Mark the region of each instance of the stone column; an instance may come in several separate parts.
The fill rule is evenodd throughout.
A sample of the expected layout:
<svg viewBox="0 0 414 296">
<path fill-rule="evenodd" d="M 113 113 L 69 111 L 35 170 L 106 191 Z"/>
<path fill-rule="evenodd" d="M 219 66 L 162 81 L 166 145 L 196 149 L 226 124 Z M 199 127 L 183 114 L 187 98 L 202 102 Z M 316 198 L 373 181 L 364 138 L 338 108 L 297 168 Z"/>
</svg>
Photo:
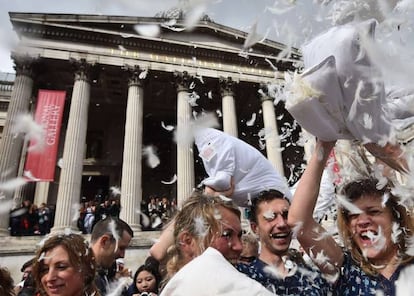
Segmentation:
<svg viewBox="0 0 414 296">
<path fill-rule="evenodd" d="M 238 136 L 237 114 L 236 113 L 234 94 L 234 90 L 237 82 L 233 81 L 231 77 L 223 78 L 225 77 L 220 77 L 219 82 L 222 99 L 223 126 L 223 131 L 237 138 Z"/>
<path fill-rule="evenodd" d="M 88 119 L 88 112 L 90 97 L 90 71 L 92 66 L 83 59 L 79 61 L 72 60 L 73 65 L 76 67 L 74 83 L 69 116 L 65 140 L 62 163 L 57 200 L 54 226 L 51 232 L 56 232 L 68 229 L 77 230 L 76 223 L 73 219 L 75 212 L 74 205 L 79 204 L 81 191 L 82 172 Z"/>
<path fill-rule="evenodd" d="M 3 132 L 3 137 L 0 142 L 0 183 L 2 183 L 17 177 L 17 171 L 19 166 L 22 147 L 24 142 L 22 135 L 16 137 L 12 131 L 14 123 L 20 114 L 27 114 L 29 110 L 30 101 L 32 97 L 33 85 L 33 59 L 26 57 L 14 57 L 16 76 L 12 92 L 6 120 Z M 7 228 L 9 223 L 9 215 L 3 213 L 0 217 L 0 236 L 9 235 Z M 0 193 L 2 200 L 2 204 L 11 204 L 13 196 L 13 191 L 5 191 Z"/>
<path fill-rule="evenodd" d="M 37 182 L 36 185 L 34 198 L 34 202 L 33 203 L 39 206 L 41 203 L 45 203 L 48 204 L 48 200 L 49 188 L 50 183 L 49 181 L 45 182 L 47 181 L 43 182 Z"/>
<path fill-rule="evenodd" d="M 25 138 L 23 142 L 20 157 L 19 168 L 18 166 L 17 176 L 23 176 L 24 172 L 25 163 L 27 158 L 28 148 L 30 141 L 30 139 Z M 21 186 L 14 191 L 13 202 L 12 209 L 20 207 L 26 196 L 26 190 L 25 186 Z M 33 102 L 29 105 L 31 105 L 29 109 L 30 114 L 34 117 L 35 113 L 35 106 L 36 102 Z M 34 204 L 39 205 L 36 201 L 36 196 L 32 204 Z M 37 188 L 37 184 L 36 182 L 36 186 Z"/>
<path fill-rule="evenodd" d="M 120 214 L 121 218 L 130 225 L 134 232 L 141 231 L 139 212 L 142 198 L 142 187 L 141 183 L 142 173 L 142 148 L 143 126 L 143 100 L 144 98 L 143 79 L 139 78 L 142 71 L 138 66 L 132 67 L 125 67 L 129 74 L 129 84 L 126 113 L 124 144 L 123 155 L 121 191 L 121 198 L 122 210 Z"/>
<path fill-rule="evenodd" d="M 185 140 L 184 137 L 178 136 L 177 139 L 177 206 L 180 207 L 185 199 L 190 196 L 194 188 L 195 179 L 194 176 L 194 162 L 192 144 Z M 186 71 L 182 72 L 174 72 L 174 79 L 177 90 L 177 131 L 179 135 L 184 130 L 189 127 L 191 118 L 192 110 L 188 100 L 189 95 L 188 91 L 192 78 Z"/>
<path fill-rule="evenodd" d="M 277 171 L 284 177 L 284 170 L 282 154 L 280 150 L 280 137 L 279 137 L 274 105 L 273 100 L 268 94 L 268 90 L 266 85 L 261 85 L 262 92 L 261 97 L 265 135 L 267 157 Z"/>
</svg>

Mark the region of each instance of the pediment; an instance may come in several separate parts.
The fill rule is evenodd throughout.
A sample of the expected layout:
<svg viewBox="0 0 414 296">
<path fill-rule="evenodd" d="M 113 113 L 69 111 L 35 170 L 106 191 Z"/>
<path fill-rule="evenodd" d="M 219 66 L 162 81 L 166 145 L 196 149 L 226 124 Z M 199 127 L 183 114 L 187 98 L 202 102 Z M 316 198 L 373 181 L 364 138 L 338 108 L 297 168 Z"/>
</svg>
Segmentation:
<svg viewBox="0 0 414 296">
<path fill-rule="evenodd" d="M 22 13 L 10 12 L 10 19 L 17 34 L 34 38 L 38 35 L 42 38 L 61 40 L 84 43 L 99 43 L 104 46 L 122 46 L 127 48 L 147 46 L 154 48 L 169 50 L 174 46 L 176 51 L 191 54 L 193 50 L 214 52 L 236 56 L 240 53 L 248 34 L 242 31 L 215 23 L 208 20 L 203 20 L 191 31 L 184 30 L 183 23 L 179 20 L 171 26 L 171 20 L 159 17 L 140 17 L 118 16 L 88 15 L 62 14 Z M 266 56 L 275 56 L 286 47 L 283 44 L 269 40 L 265 40 L 252 47 L 249 51 L 249 55 Z M 143 36 L 137 33 L 134 27 L 137 26 L 153 25 L 160 26 L 160 34 L 155 37 Z M 295 49 L 292 59 L 299 59 L 299 54 Z"/>
</svg>

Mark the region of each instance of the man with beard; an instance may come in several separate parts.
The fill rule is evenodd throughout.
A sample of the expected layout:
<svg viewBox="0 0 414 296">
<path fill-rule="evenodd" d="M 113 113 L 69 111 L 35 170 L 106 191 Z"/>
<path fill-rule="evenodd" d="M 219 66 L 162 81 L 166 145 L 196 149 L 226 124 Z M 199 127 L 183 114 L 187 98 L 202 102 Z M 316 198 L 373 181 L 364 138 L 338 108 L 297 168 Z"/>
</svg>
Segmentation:
<svg viewBox="0 0 414 296">
<path fill-rule="evenodd" d="M 258 235 L 261 246 L 259 257 L 249 264 L 245 264 L 241 263 L 236 266 L 238 270 L 259 282 L 268 289 L 278 295 L 327 295 L 330 290 L 330 286 L 321 276 L 319 271 L 313 270 L 305 264 L 300 254 L 296 251 L 289 248 L 292 237 L 292 231 L 287 223 L 288 213 L 290 202 L 282 193 L 276 190 L 268 190 L 260 193 L 257 197 L 252 200 L 250 220 L 252 230 Z"/>
</svg>

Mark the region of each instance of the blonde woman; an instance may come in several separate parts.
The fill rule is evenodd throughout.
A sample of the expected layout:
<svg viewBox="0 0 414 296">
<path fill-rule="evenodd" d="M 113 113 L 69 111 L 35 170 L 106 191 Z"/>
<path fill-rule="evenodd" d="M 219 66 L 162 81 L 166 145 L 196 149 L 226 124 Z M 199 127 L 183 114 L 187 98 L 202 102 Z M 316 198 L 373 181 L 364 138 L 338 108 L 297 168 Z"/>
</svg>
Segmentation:
<svg viewBox="0 0 414 296">
<path fill-rule="evenodd" d="M 229 261 L 235 260 L 239 257 L 242 250 L 241 236 L 240 211 L 233 203 L 218 197 L 209 196 L 199 193 L 195 193 L 186 201 L 176 216 L 172 225 L 172 244 L 168 250 L 167 273 L 168 282 L 159 295 L 197 295 L 201 296 L 206 295 L 273 295 L 257 282 L 238 272 Z M 159 248 L 163 248 L 167 245 L 165 239 L 152 248 L 152 254 L 160 254 Z"/>
</svg>

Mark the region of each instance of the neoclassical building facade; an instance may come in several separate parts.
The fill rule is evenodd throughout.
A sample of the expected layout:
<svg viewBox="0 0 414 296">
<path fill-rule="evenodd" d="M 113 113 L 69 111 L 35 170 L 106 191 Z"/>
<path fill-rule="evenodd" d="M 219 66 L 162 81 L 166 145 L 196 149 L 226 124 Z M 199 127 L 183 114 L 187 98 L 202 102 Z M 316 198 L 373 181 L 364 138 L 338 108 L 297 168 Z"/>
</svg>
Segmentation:
<svg viewBox="0 0 414 296">
<path fill-rule="evenodd" d="M 175 140 L 171 126 L 176 130 L 188 125 L 193 118 L 205 112 L 217 114 L 222 130 L 247 142 L 263 152 L 277 170 L 293 182 L 298 175 L 303 157 L 303 149 L 296 145 L 299 129 L 281 103 L 275 104 L 268 86 L 282 80 L 284 71 L 294 70 L 300 56 L 295 48 L 288 58 L 277 59 L 278 54 L 285 49 L 285 45 L 266 39 L 242 51 L 248 33 L 215 23 L 205 16 L 192 31 L 184 30 L 182 18 L 177 17 L 172 25 L 170 16 L 140 17 L 60 14 L 18 13 L 10 12 L 10 20 L 20 40 L 19 45 L 12 53 L 15 64 L 16 74 L 0 147 L 0 172 L 8 172 L 7 176 L 2 175 L 0 182 L 22 175 L 22 167 L 25 161 L 27 146 L 22 137 L 16 137 L 12 131 L 12 122 L 19 114 L 34 112 L 38 89 L 66 91 L 66 96 L 54 180 L 49 182 L 30 182 L 24 187 L 5 194 L 17 204 L 24 198 L 32 198 L 36 204 L 44 203 L 56 205 L 54 231 L 75 227 L 73 216 L 74 207 L 84 196 L 88 201 L 98 194 L 106 196 L 112 186 L 121 188 L 121 216 L 137 233 L 141 231 L 140 210 L 142 200 L 152 194 L 166 195 L 177 200 L 179 206 L 205 176 L 204 171 L 195 146 L 179 139 Z M 151 146 L 155 149 L 161 163 L 153 168 L 146 164 L 143 148 Z M 139 35 L 136 26 L 150 26 L 161 31 L 155 36 Z M 8 235 L 8 216 L 0 218 L 0 235 Z"/>
</svg>

